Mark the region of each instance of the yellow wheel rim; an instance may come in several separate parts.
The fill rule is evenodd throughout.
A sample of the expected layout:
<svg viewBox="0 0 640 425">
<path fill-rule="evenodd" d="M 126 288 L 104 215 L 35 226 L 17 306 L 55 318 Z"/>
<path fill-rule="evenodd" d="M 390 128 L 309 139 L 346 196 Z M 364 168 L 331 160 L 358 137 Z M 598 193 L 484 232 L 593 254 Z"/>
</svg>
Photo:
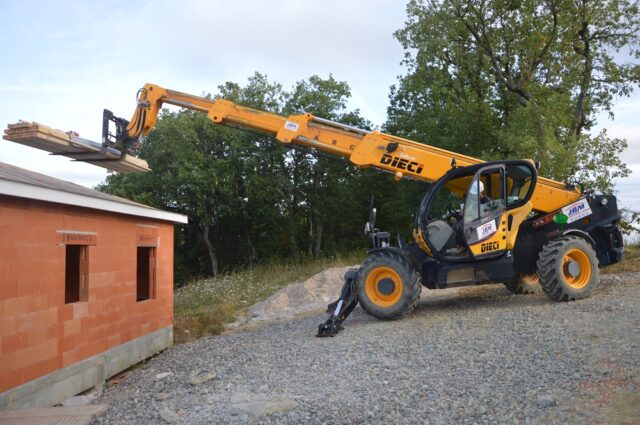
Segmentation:
<svg viewBox="0 0 640 425">
<path fill-rule="evenodd" d="M 568 285 L 576 289 L 580 289 L 586 286 L 590 279 L 592 273 L 590 260 L 587 254 L 581 250 L 574 247 L 566 252 L 563 258 L 563 272 L 565 280 Z M 576 263 L 579 269 L 576 275 L 575 271 L 575 267 Z"/>
<path fill-rule="evenodd" d="M 370 272 L 366 278 L 365 287 L 366 293 L 368 297 L 372 302 L 381 307 L 390 307 L 397 303 L 401 298 L 403 286 L 402 281 L 399 275 L 394 269 L 387 267 L 378 267 Z"/>
<path fill-rule="evenodd" d="M 538 284 L 539 282 L 539 277 L 537 273 L 529 274 L 523 273 L 520 275 L 523 282 L 527 284 Z"/>
</svg>

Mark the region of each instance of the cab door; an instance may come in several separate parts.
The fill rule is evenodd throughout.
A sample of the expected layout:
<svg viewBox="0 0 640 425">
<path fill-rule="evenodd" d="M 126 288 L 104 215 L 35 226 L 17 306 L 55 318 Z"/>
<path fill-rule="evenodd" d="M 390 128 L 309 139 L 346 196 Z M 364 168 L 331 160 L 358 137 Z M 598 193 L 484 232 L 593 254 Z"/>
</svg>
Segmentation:
<svg viewBox="0 0 640 425">
<path fill-rule="evenodd" d="M 480 260 L 498 257 L 504 253 L 507 248 L 506 202 L 505 171 L 504 165 L 495 165 L 480 169 L 474 176 L 465 197 L 463 212 L 463 235 L 470 252 L 474 259 Z"/>
</svg>

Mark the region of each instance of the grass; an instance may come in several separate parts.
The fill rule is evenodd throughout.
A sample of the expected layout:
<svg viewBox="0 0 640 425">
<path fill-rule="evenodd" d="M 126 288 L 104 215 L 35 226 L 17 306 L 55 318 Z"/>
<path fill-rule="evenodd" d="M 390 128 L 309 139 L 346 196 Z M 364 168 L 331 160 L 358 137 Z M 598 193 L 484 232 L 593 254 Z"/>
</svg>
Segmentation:
<svg viewBox="0 0 640 425">
<path fill-rule="evenodd" d="M 177 289 L 174 296 L 174 339 L 176 344 L 192 341 L 202 337 L 219 334 L 224 330 L 224 324 L 233 322 L 245 308 L 265 299 L 281 288 L 295 282 L 301 282 L 327 268 L 348 266 L 361 263 L 364 259 L 363 253 L 356 253 L 338 258 L 328 258 L 308 260 L 299 264 L 271 264 L 261 265 L 215 278 L 194 281 L 184 287 Z"/>
<path fill-rule="evenodd" d="M 636 244 L 634 245 L 629 245 L 625 246 L 624 258 L 621 262 L 608 266 L 601 271 L 606 274 L 611 274 L 627 272 L 640 272 L 640 245 Z"/>
</svg>

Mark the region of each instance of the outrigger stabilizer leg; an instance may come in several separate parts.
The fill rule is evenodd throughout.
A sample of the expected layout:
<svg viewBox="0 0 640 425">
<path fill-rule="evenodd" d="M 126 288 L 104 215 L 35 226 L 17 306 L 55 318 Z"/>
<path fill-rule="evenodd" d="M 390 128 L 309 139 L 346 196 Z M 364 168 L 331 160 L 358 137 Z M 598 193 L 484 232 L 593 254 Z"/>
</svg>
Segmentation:
<svg viewBox="0 0 640 425">
<path fill-rule="evenodd" d="M 317 337 L 331 337 L 335 336 L 344 328 L 342 324 L 358 304 L 355 286 L 357 278 L 358 270 L 354 268 L 347 271 L 344 277 L 345 281 L 339 299 L 328 305 L 327 313 L 331 313 L 329 318 L 323 323 L 319 325 Z"/>
</svg>

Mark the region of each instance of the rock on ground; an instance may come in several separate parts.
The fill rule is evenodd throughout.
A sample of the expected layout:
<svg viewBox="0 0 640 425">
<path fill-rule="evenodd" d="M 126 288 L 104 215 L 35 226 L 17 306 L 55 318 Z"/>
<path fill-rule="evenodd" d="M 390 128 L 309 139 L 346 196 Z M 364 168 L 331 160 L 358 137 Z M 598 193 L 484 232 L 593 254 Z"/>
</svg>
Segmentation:
<svg viewBox="0 0 640 425">
<path fill-rule="evenodd" d="M 236 322 L 227 325 L 227 329 L 235 329 L 241 327 L 253 326 L 267 322 L 278 320 L 290 319 L 298 316 L 315 312 L 318 313 L 326 310 L 328 304 L 336 300 L 340 294 L 344 281 L 344 275 L 349 269 L 358 266 L 340 267 L 327 269 L 301 283 L 292 284 L 280 290 L 263 301 L 249 307 L 247 315 Z"/>
<path fill-rule="evenodd" d="M 216 377 L 215 373 L 209 372 L 204 372 L 206 373 L 195 374 L 194 373 L 189 381 L 190 384 L 194 385 L 198 385 L 208 381 L 215 378 Z"/>
<path fill-rule="evenodd" d="M 63 407 L 76 407 L 85 406 L 91 403 L 97 397 L 97 393 L 94 392 L 89 394 L 70 397 L 63 401 L 62 404 Z"/>
<path fill-rule="evenodd" d="M 287 411 L 295 408 L 299 405 L 295 400 L 285 397 L 271 396 L 263 394 L 241 393 L 236 393 L 231 398 L 231 413 L 234 414 L 248 413 L 252 415 L 259 416 Z"/>
<path fill-rule="evenodd" d="M 171 348 L 129 373 L 119 385 L 108 388 L 96 402 L 109 404 L 108 412 L 94 419 L 94 424 L 153 424 L 167 422 L 185 424 L 297 424 L 301 423 L 388 424 L 456 423 L 467 424 L 523 423 L 528 424 L 640 423 L 640 387 L 638 379 L 640 368 L 640 274 L 603 275 L 602 284 L 589 299 L 566 303 L 552 302 L 543 294 L 513 295 L 500 284 L 441 291 L 423 291 L 420 304 L 409 317 L 396 321 L 378 321 L 357 308 L 345 324 L 345 330 L 335 338 L 314 338 L 318 324 L 325 319 L 324 314 L 267 324 L 257 329 L 206 338 Z M 211 372 L 217 377 L 197 385 L 189 383 L 194 371 Z M 162 380 L 155 377 L 162 372 L 172 372 Z"/>
</svg>

